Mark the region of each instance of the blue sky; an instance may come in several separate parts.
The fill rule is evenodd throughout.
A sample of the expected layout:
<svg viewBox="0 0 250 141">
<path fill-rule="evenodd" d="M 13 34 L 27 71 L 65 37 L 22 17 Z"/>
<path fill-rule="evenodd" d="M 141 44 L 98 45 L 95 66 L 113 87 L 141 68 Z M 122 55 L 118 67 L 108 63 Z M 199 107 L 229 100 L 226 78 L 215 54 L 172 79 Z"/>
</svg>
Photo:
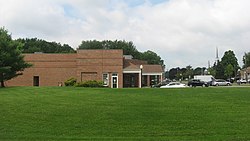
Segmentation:
<svg viewBox="0 0 250 141">
<path fill-rule="evenodd" d="M 123 40 L 132 41 L 140 52 L 151 50 L 159 54 L 164 61 L 168 69 L 175 67 L 184 67 L 190 65 L 194 67 L 206 67 L 209 60 L 212 65 L 215 60 L 215 51 L 217 46 L 219 49 L 219 56 L 222 57 L 224 52 L 229 50 L 233 50 L 238 58 L 238 62 L 242 65 L 242 58 L 245 52 L 250 52 L 250 13 L 250 0 L 149 0 L 35 0 L 7 0 L 0 0 L 0 26 L 8 29 L 14 38 L 31 38 L 35 37 L 46 40 L 59 42 L 63 44 L 68 44 L 77 49 L 82 40 Z"/>
<path fill-rule="evenodd" d="M 111 7 L 111 9 L 114 9 L 114 7 L 116 4 L 117 3 L 122 3 L 120 2 L 126 3 L 129 7 L 133 8 L 134 7 L 140 6 L 146 4 L 156 5 L 159 4 L 170 1 L 168 0 L 109 0 L 106 4 L 107 7 Z M 63 6 L 65 11 L 67 15 L 72 17 L 76 17 L 77 13 L 77 12 L 72 5 L 68 4 L 64 4 L 61 6 Z"/>
</svg>

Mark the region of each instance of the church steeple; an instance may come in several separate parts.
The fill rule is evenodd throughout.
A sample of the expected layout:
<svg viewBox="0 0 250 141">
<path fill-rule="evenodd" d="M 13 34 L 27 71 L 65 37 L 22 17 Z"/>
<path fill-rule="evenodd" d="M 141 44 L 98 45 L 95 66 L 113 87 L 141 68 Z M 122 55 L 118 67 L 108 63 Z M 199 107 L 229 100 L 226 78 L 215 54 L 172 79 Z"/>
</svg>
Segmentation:
<svg viewBox="0 0 250 141">
<path fill-rule="evenodd" d="M 215 64 L 217 65 L 219 61 L 219 56 L 218 53 L 219 55 L 218 48 L 219 47 L 216 47 L 216 57 Z"/>
</svg>

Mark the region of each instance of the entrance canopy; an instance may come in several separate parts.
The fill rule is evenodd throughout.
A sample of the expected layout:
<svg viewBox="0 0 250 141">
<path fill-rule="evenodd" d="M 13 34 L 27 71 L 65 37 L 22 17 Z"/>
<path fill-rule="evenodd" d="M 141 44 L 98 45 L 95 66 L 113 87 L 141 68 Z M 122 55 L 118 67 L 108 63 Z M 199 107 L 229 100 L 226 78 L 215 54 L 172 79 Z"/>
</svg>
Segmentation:
<svg viewBox="0 0 250 141">
<path fill-rule="evenodd" d="M 123 71 L 123 86 L 126 87 L 142 87 L 144 86 L 149 87 L 153 85 L 162 81 L 163 79 L 163 72 L 164 74 L 163 67 L 160 65 L 151 65 L 146 63 L 148 62 L 132 59 L 125 59 Z"/>
</svg>

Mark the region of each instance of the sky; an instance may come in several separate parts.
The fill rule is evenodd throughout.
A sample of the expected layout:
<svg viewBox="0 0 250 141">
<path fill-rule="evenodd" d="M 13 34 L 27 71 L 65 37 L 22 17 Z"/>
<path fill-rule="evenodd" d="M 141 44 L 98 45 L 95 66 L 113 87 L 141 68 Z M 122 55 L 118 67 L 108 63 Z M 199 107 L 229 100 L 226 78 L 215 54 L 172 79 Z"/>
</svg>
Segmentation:
<svg viewBox="0 0 250 141">
<path fill-rule="evenodd" d="M 189 65 L 193 67 L 207 67 L 209 61 L 212 66 L 216 56 L 216 48 L 218 48 L 220 58 L 223 56 L 225 51 L 233 50 L 237 57 L 240 65 L 242 65 L 242 59 L 245 52 L 250 52 L 250 0 L 0 0 L 0 27 L 5 27 L 11 34 L 13 39 L 22 38 L 36 38 L 68 44 L 76 49 L 80 45 L 83 40 L 121 40 L 132 41 L 138 50 L 142 52 L 150 50 L 156 53 L 165 61 L 166 69 L 170 69 L 176 67 L 185 67 Z"/>
</svg>

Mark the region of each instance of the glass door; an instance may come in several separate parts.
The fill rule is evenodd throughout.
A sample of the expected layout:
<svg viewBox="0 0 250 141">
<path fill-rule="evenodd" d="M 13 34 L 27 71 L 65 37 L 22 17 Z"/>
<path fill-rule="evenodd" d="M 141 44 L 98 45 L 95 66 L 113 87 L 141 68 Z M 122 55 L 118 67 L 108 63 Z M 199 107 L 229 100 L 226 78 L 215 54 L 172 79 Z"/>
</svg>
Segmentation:
<svg viewBox="0 0 250 141">
<path fill-rule="evenodd" d="M 118 75 L 116 74 L 112 74 L 112 88 L 118 88 Z"/>
</svg>

